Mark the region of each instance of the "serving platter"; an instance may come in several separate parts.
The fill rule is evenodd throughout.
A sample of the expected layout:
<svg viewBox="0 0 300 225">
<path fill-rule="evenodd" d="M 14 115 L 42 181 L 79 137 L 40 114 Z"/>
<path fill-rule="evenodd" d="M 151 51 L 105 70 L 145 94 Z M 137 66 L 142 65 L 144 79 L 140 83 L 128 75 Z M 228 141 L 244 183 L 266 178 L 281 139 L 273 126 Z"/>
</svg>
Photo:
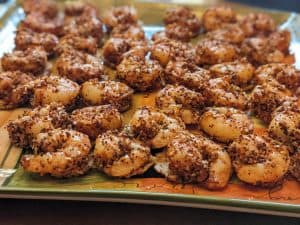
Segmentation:
<svg viewBox="0 0 300 225">
<path fill-rule="evenodd" d="M 7 198 L 50 199 L 121 202 L 154 204 L 195 207 L 235 211 L 249 212 L 300 217 L 300 184 L 287 177 L 283 184 L 274 188 L 263 188 L 248 186 L 233 178 L 226 189 L 218 191 L 209 191 L 199 186 L 178 184 L 171 183 L 149 171 L 143 176 L 124 180 L 110 178 L 96 171 L 92 171 L 85 176 L 65 179 L 57 179 L 46 176 L 42 177 L 26 173 L 17 165 L 23 150 L 11 145 L 5 125 L 27 109 L 18 109 L 8 111 L 0 111 L 0 197 Z M 144 23 L 144 27 L 147 37 L 151 37 L 153 33 L 162 29 L 162 17 L 164 10 L 176 1 L 166 3 L 143 1 L 95 1 L 93 3 L 99 7 L 100 12 L 111 6 L 127 4 L 135 5 L 139 13 L 139 17 Z M 0 6 L 0 57 L 6 52 L 12 51 L 14 45 L 14 30 L 25 15 L 18 2 L 11 0 Z M 276 11 L 268 11 L 282 28 L 290 29 L 292 36 L 291 51 L 294 55 L 296 67 L 300 68 L 300 33 L 296 30 L 300 25 L 300 16 L 295 13 Z M 134 96 L 132 109 L 125 114 L 126 121 L 135 109 L 144 105 L 153 106 L 155 101 L 152 94 L 140 94 Z M 241 15 L 251 12 L 264 11 L 260 9 L 233 4 L 232 7 Z M 194 0 L 189 2 L 198 16 L 202 14 L 207 5 L 193 4 Z M 255 129 L 259 132 L 262 127 L 258 122 Z"/>
</svg>

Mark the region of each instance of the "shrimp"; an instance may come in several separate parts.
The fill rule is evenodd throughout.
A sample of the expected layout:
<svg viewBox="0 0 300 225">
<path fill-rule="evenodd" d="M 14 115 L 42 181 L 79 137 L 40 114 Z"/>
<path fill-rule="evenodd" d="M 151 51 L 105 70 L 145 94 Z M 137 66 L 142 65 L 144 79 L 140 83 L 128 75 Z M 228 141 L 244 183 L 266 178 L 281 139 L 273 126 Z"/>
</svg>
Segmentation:
<svg viewBox="0 0 300 225">
<path fill-rule="evenodd" d="M 44 48 L 49 55 L 53 54 L 56 47 L 59 41 L 57 37 L 53 34 L 49 33 L 39 33 L 26 28 L 24 29 L 19 29 L 16 34 L 15 41 L 16 49 L 19 50 L 25 50 L 36 46 L 40 46 Z"/>
<path fill-rule="evenodd" d="M 64 76 L 78 83 L 82 83 L 88 80 L 95 78 L 99 79 L 103 77 L 104 69 L 103 63 L 102 60 L 96 57 L 86 53 L 77 51 L 68 51 L 70 52 L 65 52 L 57 59 L 56 64 L 56 65 L 59 75 Z"/>
<path fill-rule="evenodd" d="M 145 41 L 145 33 L 142 27 L 143 26 L 141 26 L 137 24 L 120 24 L 113 29 L 111 33 L 111 36 L 115 38 L 121 38 L 129 40 L 141 41 Z"/>
<path fill-rule="evenodd" d="M 202 94 L 191 90 L 183 86 L 179 86 L 167 85 L 166 87 L 159 91 L 156 97 L 156 104 L 158 108 L 168 115 L 181 118 L 185 124 L 197 124 L 200 116 L 200 111 L 204 106 L 206 101 Z"/>
<path fill-rule="evenodd" d="M 110 105 L 102 105 L 100 106 L 94 106 L 78 109 L 72 112 L 71 117 L 72 122 L 74 129 L 78 131 L 88 135 L 92 140 L 96 139 L 98 135 L 108 130 L 113 130 L 122 128 L 122 117 L 116 108 Z"/>
<path fill-rule="evenodd" d="M 70 16 L 80 16 L 84 14 L 86 15 L 95 16 L 98 14 L 97 9 L 92 5 L 88 3 L 80 1 L 69 1 L 71 2 L 66 2 L 64 10 L 65 14 L 65 15 Z"/>
<path fill-rule="evenodd" d="M 238 58 L 237 50 L 235 46 L 229 43 L 223 41 L 210 39 L 202 39 L 197 43 L 196 50 L 196 62 L 198 65 L 207 64 L 211 65 L 226 62 L 230 62 Z"/>
<path fill-rule="evenodd" d="M 299 88 L 300 84 L 300 72 L 292 65 L 281 63 L 270 63 L 272 64 L 268 64 L 261 66 L 256 70 L 255 75 L 255 79 L 258 84 L 261 84 L 268 81 L 271 78 L 275 78 L 279 83 L 283 85 L 287 88 L 291 90 L 295 91 Z"/>
<path fill-rule="evenodd" d="M 238 86 L 243 87 L 249 83 L 253 77 L 254 75 L 255 69 L 247 60 L 243 59 L 241 60 L 237 60 L 233 62 L 230 62 L 218 64 L 211 66 L 209 69 L 212 74 L 217 77 L 228 77 L 231 83 Z"/>
<path fill-rule="evenodd" d="M 206 38 L 218 40 L 226 42 L 233 44 L 238 44 L 242 43 L 245 38 L 245 35 L 243 30 L 236 24 L 229 24 L 225 25 L 221 28 L 206 33 Z"/>
<path fill-rule="evenodd" d="M 66 106 L 71 106 L 75 101 L 80 91 L 80 88 L 78 84 L 68 79 L 61 77 L 53 75 L 48 77 L 47 76 L 39 78 L 33 81 L 31 85 L 33 90 L 33 97 L 31 100 L 31 105 L 35 107 L 36 106 L 41 106 L 49 104 L 53 102 L 59 103 Z"/>
<path fill-rule="evenodd" d="M 117 25 L 122 24 L 136 24 L 138 21 L 137 16 L 137 12 L 135 8 L 134 7 L 126 6 L 118 6 L 120 7 L 115 7 L 110 9 L 110 10 L 105 11 L 103 17 L 102 15 L 102 20 L 103 22 L 106 26 L 109 31 L 116 27 Z"/>
<path fill-rule="evenodd" d="M 166 25 L 165 29 L 165 33 L 166 37 L 172 39 L 180 41 L 187 42 L 191 40 L 191 38 L 195 37 L 196 35 L 186 26 L 182 24 L 173 23 L 171 24 Z"/>
<path fill-rule="evenodd" d="M 91 37 L 86 37 L 76 36 L 69 34 L 70 35 L 65 35 L 65 36 L 61 38 L 56 48 L 55 47 L 55 52 L 59 54 L 59 55 L 64 53 L 67 52 L 71 52 L 72 50 L 76 50 L 85 52 L 90 54 L 95 55 L 97 51 L 97 42 L 95 38 Z"/>
<path fill-rule="evenodd" d="M 6 72 L 1 72 L 0 75 L 0 109 L 8 109 L 15 108 L 17 107 L 26 105 L 29 101 L 30 96 L 31 92 L 28 83 L 34 79 L 31 75 L 27 74 L 17 71 L 8 71 Z"/>
<path fill-rule="evenodd" d="M 175 136 L 168 146 L 165 153 L 160 153 L 156 155 L 154 168 L 160 173 L 167 177 L 168 180 L 181 183 L 198 183 L 212 190 L 223 189 L 227 185 L 231 175 L 231 161 L 227 152 L 219 145 L 203 137 L 194 135 L 186 131 Z"/>
<path fill-rule="evenodd" d="M 222 27 L 223 25 L 228 24 L 236 23 L 237 22 L 237 18 L 236 14 L 232 9 L 232 8 L 224 6 L 220 6 L 218 7 L 214 7 L 207 9 L 204 13 L 202 17 L 202 20 L 203 26 L 206 31 L 210 31 L 218 29 Z"/>
<path fill-rule="evenodd" d="M 27 14 L 39 12 L 40 13 L 47 16 L 47 17 L 51 18 L 55 17 L 58 13 L 58 6 L 56 2 L 52 0 L 25 0 L 23 1 L 22 2 L 22 7 L 25 13 Z"/>
<path fill-rule="evenodd" d="M 41 175 L 45 175 L 48 174 L 55 177 L 69 177 L 82 175 L 86 173 L 91 166 L 89 155 L 91 144 L 88 136 L 77 131 L 64 129 L 55 129 L 48 132 L 39 133 L 34 140 L 32 145 L 34 151 L 38 154 L 26 154 L 22 156 L 20 163 L 24 170 L 31 173 L 37 173 Z"/>
<path fill-rule="evenodd" d="M 153 165 L 151 153 L 150 148 L 144 145 L 138 141 L 130 139 L 125 136 L 115 134 L 111 132 L 108 132 L 101 135 L 97 138 L 93 154 L 96 168 L 102 171 L 109 176 L 113 177 L 128 178 L 137 175 L 142 174 L 146 171 Z"/>
<path fill-rule="evenodd" d="M 185 125 L 179 120 L 174 119 L 162 113 L 146 107 L 143 107 L 135 112 L 130 122 L 126 132 L 140 140 L 143 141 L 153 148 L 162 148 L 168 145 L 168 144 L 177 133 L 181 132 L 185 129 Z"/>
<path fill-rule="evenodd" d="M 288 171 L 290 160 L 289 153 L 286 146 L 280 144 L 268 137 L 258 136 L 252 134 L 250 135 L 242 135 L 239 139 L 234 141 L 229 147 L 228 151 L 232 159 L 234 169 L 239 179 L 244 182 L 250 184 L 254 185 L 269 186 L 273 186 L 281 182 L 283 178 Z"/>
<path fill-rule="evenodd" d="M 272 119 L 269 125 L 268 130 L 269 134 L 275 139 L 287 145 L 287 146 L 291 146 L 292 150 L 297 151 L 300 146 L 300 111 L 299 104 L 295 98 L 295 101 L 286 101 L 280 106 L 272 113 Z"/>
<path fill-rule="evenodd" d="M 126 111 L 130 107 L 132 99 L 133 90 L 125 84 L 120 82 L 114 81 L 106 81 L 90 80 L 82 84 L 80 94 L 84 101 L 86 105 L 93 105 L 91 106 L 110 104 L 116 107 L 120 111 Z"/>
<path fill-rule="evenodd" d="M 211 77 L 210 71 L 207 70 L 199 67 L 191 63 L 183 61 L 170 61 L 167 65 L 165 69 L 165 77 L 167 82 L 174 84 L 178 84 L 183 85 L 193 90 L 199 91 L 203 91 L 207 85 L 208 81 Z"/>
<path fill-rule="evenodd" d="M 232 107 L 244 110 L 246 108 L 248 103 L 248 98 L 245 92 L 237 86 L 230 84 L 227 78 L 223 77 L 224 78 L 215 78 L 208 81 L 208 85 L 204 91 L 204 95 L 206 95 L 211 104 L 217 106 L 221 106 Z"/>
<path fill-rule="evenodd" d="M 290 44 L 291 40 L 291 34 L 289 30 L 283 29 L 285 30 L 279 30 L 274 32 L 270 34 L 268 38 L 269 38 L 269 42 L 271 47 L 275 48 L 283 53 L 288 55 L 289 53 Z"/>
<path fill-rule="evenodd" d="M 1 60 L 3 70 L 6 71 L 16 71 L 20 70 L 21 72 L 28 73 L 39 74 L 43 72 L 45 70 L 47 61 L 47 54 L 43 48 L 39 47 L 33 47 L 35 48 L 30 48 L 24 51 L 22 51 L 16 50 L 11 53 L 8 53 L 4 54 Z"/>
<path fill-rule="evenodd" d="M 210 108 L 205 112 L 201 116 L 199 122 L 200 128 L 206 133 L 218 141 L 227 143 L 233 141 L 238 138 L 240 135 L 252 133 L 253 131 L 253 124 L 252 122 L 245 113 L 239 110 L 232 108 L 218 107 L 216 108 Z"/>
<path fill-rule="evenodd" d="M 7 128 L 11 142 L 16 145 L 20 147 L 27 148 L 32 146 L 33 140 L 39 133 L 48 131 L 57 128 L 62 127 L 66 128 L 70 125 L 69 116 L 66 112 L 64 107 L 55 103 L 41 107 L 37 107 L 32 110 L 26 110 L 23 115 L 20 116 L 16 119 L 8 123 Z"/>
<path fill-rule="evenodd" d="M 135 54 L 136 49 L 131 49 L 126 55 L 121 62 L 117 67 L 117 75 L 120 80 L 124 82 L 131 87 L 138 91 L 145 91 L 153 88 L 160 84 L 161 84 L 161 80 L 163 73 L 163 69 L 159 63 L 155 60 L 147 59 L 145 57 L 145 52 Z"/>
<path fill-rule="evenodd" d="M 299 171 L 300 167 L 300 153 L 299 151 L 297 152 L 290 157 L 291 161 L 290 159 L 290 166 L 289 171 L 292 176 L 295 177 L 298 182 L 300 182 L 300 169 Z"/>
</svg>

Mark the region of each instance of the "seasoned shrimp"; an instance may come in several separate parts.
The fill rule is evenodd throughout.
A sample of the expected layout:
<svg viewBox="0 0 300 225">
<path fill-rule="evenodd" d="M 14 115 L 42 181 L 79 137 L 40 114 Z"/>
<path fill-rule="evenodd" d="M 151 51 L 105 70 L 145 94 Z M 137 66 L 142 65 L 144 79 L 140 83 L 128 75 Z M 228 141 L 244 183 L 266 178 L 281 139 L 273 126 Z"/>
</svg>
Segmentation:
<svg viewBox="0 0 300 225">
<path fill-rule="evenodd" d="M 166 87 L 159 91 L 156 97 L 156 103 L 157 107 L 163 111 L 167 115 L 181 118 L 185 124 L 197 124 L 199 120 L 200 114 L 199 110 L 203 108 L 206 102 L 206 101 L 202 94 L 191 90 L 183 86 L 179 86 L 167 85 Z"/>
<path fill-rule="evenodd" d="M 98 14 L 97 9 L 92 5 L 88 3 L 80 1 L 69 1 L 67 2 L 66 2 L 64 10 L 65 14 L 65 15 L 70 16 L 80 16 L 84 14 L 86 15 L 95 16 Z"/>
<path fill-rule="evenodd" d="M 12 143 L 20 147 L 30 147 L 34 138 L 40 133 L 48 131 L 57 128 L 62 127 L 66 128 L 69 124 L 69 117 L 66 112 L 64 107 L 55 103 L 50 104 L 52 105 L 47 105 L 44 107 L 37 107 L 32 110 L 25 111 L 23 115 L 19 116 L 16 120 L 10 121 L 7 127 L 8 132 Z"/>
<path fill-rule="evenodd" d="M 193 135 L 187 132 L 183 132 L 174 137 L 167 147 L 166 152 L 157 154 L 155 161 L 155 169 L 160 173 L 167 177 L 168 180 L 183 183 L 199 183 L 212 190 L 222 189 L 227 185 L 231 175 L 231 161 L 227 152 L 219 145 L 203 137 Z"/>
<path fill-rule="evenodd" d="M 196 63 L 200 65 L 205 64 L 209 64 L 211 65 L 225 62 L 229 62 L 233 61 L 237 58 L 238 58 L 237 50 L 235 46 L 229 43 L 223 41 L 210 39 L 203 39 L 198 42 L 196 48 Z"/>
<path fill-rule="evenodd" d="M 52 75 L 52 76 L 39 78 L 32 82 L 33 90 L 33 98 L 31 101 L 31 105 L 34 106 L 45 105 L 49 104 L 53 102 L 59 103 L 63 105 L 69 106 L 73 104 L 80 91 L 80 88 L 78 84 L 68 79 L 61 77 Z"/>
<path fill-rule="evenodd" d="M 240 135 L 245 134 L 250 134 L 253 130 L 253 124 L 252 122 L 245 113 L 239 110 L 232 108 L 219 107 L 215 108 L 210 108 L 205 112 L 201 115 L 199 122 L 200 128 L 206 133 L 215 139 L 219 141 L 227 143 L 237 139 Z"/>
<path fill-rule="evenodd" d="M 181 121 L 169 117 L 163 113 L 154 110 L 146 107 L 143 107 L 135 112 L 130 122 L 128 127 L 129 133 L 138 139 L 147 143 L 153 148 L 162 148 L 168 145 L 168 144 L 177 133 L 183 131 L 185 127 Z"/>
<path fill-rule="evenodd" d="M 103 105 L 99 106 L 94 106 L 78 109 L 72 112 L 71 117 L 72 122 L 74 129 L 86 134 L 92 139 L 96 139 L 98 135 L 108 130 L 113 130 L 121 128 L 122 124 L 122 117 L 116 108 L 110 105 Z"/>
<path fill-rule="evenodd" d="M 299 183 L 300 181 L 300 153 L 299 151 L 297 152 L 291 156 L 290 166 L 289 171 L 290 172 L 292 176 L 296 178 Z"/>
<path fill-rule="evenodd" d="M 207 70 L 199 67 L 191 63 L 190 63 L 183 61 L 170 61 L 167 65 L 165 69 L 165 77 L 167 82 L 174 84 L 178 84 L 183 85 L 189 88 L 194 90 L 201 91 L 207 86 L 208 82 L 208 81 L 211 77 L 210 71 Z"/>
<path fill-rule="evenodd" d="M 71 34 L 67 35 L 65 35 L 65 36 L 61 38 L 55 50 L 58 54 L 62 54 L 65 52 L 70 52 L 75 49 L 76 50 L 82 51 L 91 54 L 96 54 L 97 50 L 97 42 L 95 38 L 91 37 L 87 37 L 75 36 Z"/>
<path fill-rule="evenodd" d="M 47 16 L 47 17 L 51 18 L 55 17 L 58 13 L 58 6 L 55 1 L 51 0 L 23 0 L 22 3 L 22 7 L 25 13 L 27 14 L 39 12 L 40 13 Z"/>
<path fill-rule="evenodd" d="M 4 54 L 1 60 L 3 70 L 8 71 L 18 71 L 18 70 L 25 73 L 30 73 L 37 74 L 41 73 L 45 70 L 47 61 L 47 54 L 45 50 L 43 48 L 39 47 L 33 47 L 35 48 L 30 48 L 24 51 L 22 51 L 16 50 L 11 53 L 8 53 Z"/>
<path fill-rule="evenodd" d="M 121 62 L 117 67 L 117 75 L 119 79 L 123 81 L 128 85 L 138 91 L 145 91 L 155 87 L 161 83 L 163 73 L 163 69 L 160 65 L 156 60 L 146 59 L 145 54 L 142 49 L 141 55 L 139 52 L 139 49 L 137 55 L 133 52 L 137 50 L 132 48 L 126 55 Z"/>
<path fill-rule="evenodd" d="M 290 31 L 285 29 L 286 30 L 279 30 L 274 32 L 270 34 L 269 39 L 270 46 L 271 46 L 284 53 L 285 54 L 289 54 L 289 51 L 291 39 L 291 35 Z"/>
<path fill-rule="evenodd" d="M 151 58 L 154 59 L 158 60 L 159 62 L 162 66 L 166 66 L 167 65 L 169 61 L 173 60 L 174 61 L 182 60 L 191 63 L 195 62 L 195 52 L 193 48 L 190 44 L 164 38 L 165 39 L 160 39 L 154 42 L 151 49 Z"/>
<path fill-rule="evenodd" d="M 228 25 L 224 25 L 222 28 L 211 31 L 207 33 L 206 32 L 206 37 L 210 39 L 213 39 L 223 41 L 234 44 L 240 44 L 245 39 L 245 35 L 242 29 L 236 24 L 226 24 Z"/>
<path fill-rule="evenodd" d="M 83 100 L 87 105 L 101 105 L 110 104 L 115 106 L 120 111 L 126 111 L 130 107 L 132 99 L 133 90 L 125 84 L 120 82 L 114 81 L 106 81 L 90 80 L 84 83 L 83 82 L 80 93 Z"/>
<path fill-rule="evenodd" d="M 115 38 L 123 38 L 125 39 L 138 41 L 145 40 L 145 34 L 143 29 L 142 26 L 141 26 L 137 24 L 131 25 L 133 24 L 121 24 L 117 26 L 112 30 L 111 36 Z"/>
<path fill-rule="evenodd" d="M 233 62 L 230 62 L 218 64 L 211 66 L 209 70 L 214 76 L 219 77 L 228 77 L 231 83 L 236 85 L 242 87 L 246 85 L 250 82 L 253 77 L 255 70 L 255 69 L 247 60 L 241 59 L 243 60 L 237 60 Z"/>
<path fill-rule="evenodd" d="M 101 59 L 92 55 L 83 52 L 75 51 L 67 51 L 69 52 L 65 52 L 56 60 L 56 65 L 59 75 L 64 76 L 76 82 L 81 83 L 82 83 L 88 80 L 95 78 L 99 79 L 103 77 L 104 69 L 103 63 Z"/>
<path fill-rule="evenodd" d="M 120 135 L 113 134 L 112 132 L 108 132 L 99 136 L 96 140 L 93 156 L 94 156 L 95 166 L 109 176 L 116 177 L 124 178 L 128 178 L 132 176 L 142 174 L 146 171 L 153 165 L 151 153 L 150 148 L 145 146 L 141 143 L 135 140 L 130 139 L 124 136 Z"/>
<path fill-rule="evenodd" d="M 268 137 L 258 136 L 252 134 L 250 135 L 243 135 L 237 140 L 232 143 L 229 147 L 228 151 L 233 161 L 233 166 L 238 177 L 242 181 L 254 185 L 259 185 L 266 186 L 275 185 L 282 181 L 283 177 L 287 173 L 289 166 L 290 159 L 288 150 L 287 150 L 286 146 L 280 144 Z"/>
<path fill-rule="evenodd" d="M 221 106 L 232 107 L 240 109 L 244 109 L 247 107 L 248 99 L 248 98 L 245 92 L 237 86 L 234 85 L 229 83 L 227 77 L 222 77 L 224 78 L 216 78 L 209 80 L 208 84 L 205 90 L 205 94 L 210 102 L 212 104 L 216 106 Z"/>
<path fill-rule="evenodd" d="M 24 170 L 31 173 L 37 173 L 40 175 L 44 175 L 48 174 L 55 177 L 67 177 L 84 175 L 91 166 L 90 164 L 89 153 L 91 148 L 91 144 L 88 136 L 77 131 L 64 129 L 55 129 L 48 132 L 40 133 L 37 135 L 33 142 L 33 150 L 38 154 L 27 154 L 22 156 L 20 163 Z"/>
<path fill-rule="evenodd" d="M 48 54 L 50 54 L 54 53 L 54 50 L 58 43 L 58 39 L 54 34 L 48 33 L 41 33 L 30 30 L 31 29 L 19 29 L 16 34 L 15 41 L 16 49 L 19 50 L 25 50 L 36 46 L 40 46 L 44 48 Z"/>
<path fill-rule="evenodd" d="M 102 20 L 108 29 L 109 30 L 110 30 L 120 24 L 135 24 L 138 22 L 137 19 L 137 13 L 135 8 L 134 7 L 126 6 L 118 6 L 120 7 L 115 7 L 105 12 L 102 18 Z"/>
<path fill-rule="evenodd" d="M 6 72 L 1 72 L 0 75 L 0 109 L 8 109 L 15 108 L 17 107 L 26 105 L 29 101 L 30 96 L 31 92 L 30 88 L 28 85 L 29 82 L 33 80 L 33 76 L 17 71 L 8 71 Z"/>
<path fill-rule="evenodd" d="M 206 31 L 210 31 L 215 30 L 220 28 L 225 24 L 229 24 L 237 22 L 237 19 L 236 14 L 232 9 L 232 8 L 224 6 L 218 6 L 220 7 L 215 7 L 207 9 L 204 13 L 202 17 L 202 21 L 204 28 Z"/>
<path fill-rule="evenodd" d="M 268 64 L 261 66 L 256 70 L 255 75 L 255 79 L 258 84 L 261 84 L 268 81 L 271 78 L 269 77 L 274 78 L 280 83 L 284 85 L 289 89 L 295 91 L 299 88 L 300 84 L 300 72 L 292 65 L 280 63 L 270 63 L 272 64 Z"/>
<path fill-rule="evenodd" d="M 300 109 L 299 104 L 295 98 L 295 101 L 287 101 L 285 102 L 273 112 L 272 117 L 272 119 L 269 125 L 268 129 L 270 136 L 282 142 L 288 146 L 291 146 L 293 150 L 297 151 L 299 149 L 300 145 Z"/>
</svg>

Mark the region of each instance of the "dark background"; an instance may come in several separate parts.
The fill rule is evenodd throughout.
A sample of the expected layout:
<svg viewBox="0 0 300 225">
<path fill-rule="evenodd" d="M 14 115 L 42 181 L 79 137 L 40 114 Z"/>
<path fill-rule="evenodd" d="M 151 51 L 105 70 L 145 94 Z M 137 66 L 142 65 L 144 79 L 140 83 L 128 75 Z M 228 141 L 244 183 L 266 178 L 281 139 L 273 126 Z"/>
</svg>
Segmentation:
<svg viewBox="0 0 300 225">
<path fill-rule="evenodd" d="M 237 2 L 244 3 L 250 5 L 262 7 L 285 10 L 289 11 L 300 12 L 300 0 L 229 0 L 232 2 Z"/>
</svg>

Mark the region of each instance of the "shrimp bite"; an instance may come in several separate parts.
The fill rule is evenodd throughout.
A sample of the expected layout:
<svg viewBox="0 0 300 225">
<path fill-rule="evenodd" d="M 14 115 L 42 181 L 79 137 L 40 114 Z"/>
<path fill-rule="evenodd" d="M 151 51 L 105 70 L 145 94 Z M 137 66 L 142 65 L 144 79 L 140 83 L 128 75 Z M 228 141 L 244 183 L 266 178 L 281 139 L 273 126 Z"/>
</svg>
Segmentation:
<svg viewBox="0 0 300 225">
<path fill-rule="evenodd" d="M 290 162 L 289 152 L 286 146 L 282 145 L 268 137 L 259 136 L 253 135 L 243 135 L 237 140 L 236 140 L 229 146 L 228 151 L 231 157 L 234 169 L 236 173 L 238 178 L 242 181 L 249 184 L 263 186 L 273 186 L 281 182 L 288 171 Z"/>
<path fill-rule="evenodd" d="M 48 132 L 39 133 L 33 141 L 33 149 L 37 154 L 27 154 L 23 155 L 20 161 L 21 165 L 26 172 L 35 173 L 42 175 L 50 175 L 56 177 L 69 177 L 82 175 L 86 173 L 91 166 L 89 155 L 91 144 L 88 136 L 77 131 L 65 129 L 55 129 Z"/>
<path fill-rule="evenodd" d="M 238 55 L 236 47 L 230 43 L 218 40 L 208 39 L 203 39 L 198 42 L 196 48 L 196 62 L 198 65 L 209 64 L 207 65 L 212 65 L 225 62 L 229 62 L 233 61 L 238 58 Z"/>
<path fill-rule="evenodd" d="M 286 101 L 280 106 L 272 113 L 272 119 L 269 125 L 268 129 L 270 136 L 287 145 L 291 147 L 293 151 L 297 151 L 300 146 L 300 109 L 298 101 L 296 99 L 293 101 Z"/>
<path fill-rule="evenodd" d="M 93 106 L 100 105 L 110 104 L 116 107 L 120 112 L 126 111 L 131 105 L 133 90 L 125 84 L 120 82 L 114 81 L 106 81 L 90 80 L 82 84 L 80 94 L 85 104 Z"/>
<path fill-rule="evenodd" d="M 213 39 L 222 41 L 227 42 L 233 44 L 238 44 L 242 43 L 245 38 L 245 36 L 244 32 L 240 27 L 238 24 L 226 24 L 228 25 L 224 25 L 222 28 L 211 31 L 207 33 L 206 32 L 206 37 L 210 39 Z"/>
<path fill-rule="evenodd" d="M 200 116 L 200 110 L 205 106 L 206 100 L 202 94 L 191 90 L 183 86 L 179 86 L 167 85 L 166 87 L 159 91 L 156 97 L 156 104 L 158 108 L 166 114 L 175 118 L 179 118 L 186 124 L 197 124 Z"/>
<path fill-rule="evenodd" d="M 152 89 L 160 85 L 163 74 L 163 69 L 159 63 L 155 60 L 147 59 L 145 57 L 146 53 L 143 49 L 141 53 L 135 53 L 135 51 L 140 51 L 140 49 L 133 49 L 128 52 L 121 62 L 117 67 L 117 75 L 119 79 L 134 89 L 138 91 L 144 91 Z"/>
<path fill-rule="evenodd" d="M 300 182 L 300 153 L 299 151 L 295 153 L 291 156 L 290 166 L 289 171 L 291 175 L 295 178 L 296 178 L 297 181 Z"/>
<path fill-rule="evenodd" d="M 27 14 L 39 12 L 43 15 L 47 15 L 46 16 L 51 18 L 55 17 L 58 13 L 59 10 L 56 2 L 52 0 L 24 0 L 23 2 L 22 0 L 22 5 L 23 9 L 25 12 Z"/>
<path fill-rule="evenodd" d="M 41 73 L 45 70 L 47 62 L 47 54 L 45 50 L 43 48 L 39 47 L 34 47 L 28 49 L 24 51 L 16 50 L 11 53 L 8 53 L 4 54 L 1 60 L 2 67 L 4 71 L 18 71 L 18 70 L 25 73 L 40 74 Z"/>
<path fill-rule="evenodd" d="M 64 12 L 66 16 L 74 17 L 84 15 L 82 14 L 87 15 L 94 16 L 98 14 L 98 11 L 96 7 L 91 4 L 86 2 L 80 1 L 67 1 L 65 4 Z"/>
<path fill-rule="evenodd" d="M 237 60 L 233 62 L 230 62 L 218 64 L 211 66 L 210 69 L 209 69 L 213 76 L 218 77 L 228 77 L 230 82 L 231 83 L 236 85 L 242 87 L 246 86 L 250 82 L 254 75 L 255 69 L 248 61 L 243 59 L 244 60 Z"/>
<path fill-rule="evenodd" d="M 93 154 L 95 167 L 102 171 L 107 175 L 112 177 L 127 178 L 137 175 L 142 174 L 150 168 L 153 164 L 150 148 L 144 145 L 140 142 L 121 135 L 117 135 L 111 132 L 107 132 L 99 136 L 96 140 L 95 146 Z"/>
<path fill-rule="evenodd" d="M 15 40 L 16 49 L 19 50 L 25 50 L 36 46 L 40 46 L 44 48 L 49 55 L 52 55 L 59 41 L 57 37 L 53 34 L 49 33 L 40 33 L 24 28 L 26 29 L 21 29 L 17 30 Z"/>
<path fill-rule="evenodd" d="M 156 110 L 144 107 L 135 112 L 127 128 L 126 132 L 132 136 L 146 143 L 150 146 L 155 149 L 162 148 L 168 145 L 168 144 L 172 139 L 178 132 L 182 132 L 185 128 L 185 126 L 183 122 L 179 120 L 174 119 L 161 112 L 156 111 Z"/>
<path fill-rule="evenodd" d="M 103 133 L 108 130 L 116 130 L 122 128 L 122 117 L 116 108 L 110 105 L 104 105 L 100 106 L 92 106 L 79 109 L 73 111 L 70 118 L 71 118 L 74 129 L 86 134 L 93 140 L 96 139 L 99 134 Z"/>
<path fill-rule="evenodd" d="M 182 132 L 175 136 L 168 145 L 165 152 L 157 154 L 155 158 L 155 165 L 154 167 L 156 171 L 164 175 L 170 181 L 181 183 L 196 183 L 204 186 L 209 189 L 214 190 L 225 188 L 231 176 L 231 161 L 227 152 L 219 145 L 203 137 L 197 136 L 187 132 Z"/>
<path fill-rule="evenodd" d="M 30 86 L 28 85 L 33 79 L 32 75 L 27 74 L 17 71 L 9 71 L 5 72 L 1 72 L 0 75 L 0 109 L 8 109 L 15 108 L 20 106 L 24 106 L 29 103 L 31 92 Z"/>
<path fill-rule="evenodd" d="M 207 9 L 204 13 L 202 17 L 202 20 L 203 26 L 206 31 L 210 31 L 218 29 L 227 24 L 237 23 L 237 18 L 236 14 L 231 7 L 221 6 L 218 7 L 214 7 Z"/>
<path fill-rule="evenodd" d="M 145 41 L 145 33 L 142 27 L 143 26 L 141 26 L 137 24 L 131 25 L 133 24 L 120 24 L 113 29 L 111 33 L 111 36 L 115 38 L 121 38 L 129 40 L 140 41 Z"/>
<path fill-rule="evenodd" d="M 89 54 L 77 51 L 69 51 L 71 52 L 66 52 L 60 56 L 56 62 L 56 65 L 59 75 L 64 76 L 78 83 L 82 83 L 91 79 L 95 78 L 100 79 L 103 77 L 104 70 L 103 61 L 98 58 Z"/>
<path fill-rule="evenodd" d="M 33 97 L 31 100 L 31 105 L 35 107 L 36 106 L 41 106 L 49 104 L 55 102 L 67 106 L 71 106 L 75 101 L 80 91 L 80 86 L 76 83 L 68 79 L 61 77 L 53 75 L 48 77 L 42 77 L 37 79 L 32 82 L 33 92 Z"/>
<path fill-rule="evenodd" d="M 66 127 L 70 124 L 69 120 L 69 116 L 66 112 L 64 107 L 58 104 L 53 103 L 53 104 L 42 107 L 37 107 L 32 110 L 25 111 L 24 114 L 15 120 L 9 122 L 7 126 L 8 133 L 12 143 L 20 147 L 28 147 L 32 146 L 32 141 L 39 133 L 48 131 L 57 128 L 62 127 Z"/>
<path fill-rule="evenodd" d="M 199 123 L 201 129 L 210 136 L 217 140 L 221 142 L 227 143 L 233 141 L 243 134 L 248 134 L 253 132 L 253 124 L 252 122 L 245 113 L 239 110 L 232 108 L 216 107 L 218 108 L 210 108 L 205 112 L 201 116 Z"/>
</svg>

